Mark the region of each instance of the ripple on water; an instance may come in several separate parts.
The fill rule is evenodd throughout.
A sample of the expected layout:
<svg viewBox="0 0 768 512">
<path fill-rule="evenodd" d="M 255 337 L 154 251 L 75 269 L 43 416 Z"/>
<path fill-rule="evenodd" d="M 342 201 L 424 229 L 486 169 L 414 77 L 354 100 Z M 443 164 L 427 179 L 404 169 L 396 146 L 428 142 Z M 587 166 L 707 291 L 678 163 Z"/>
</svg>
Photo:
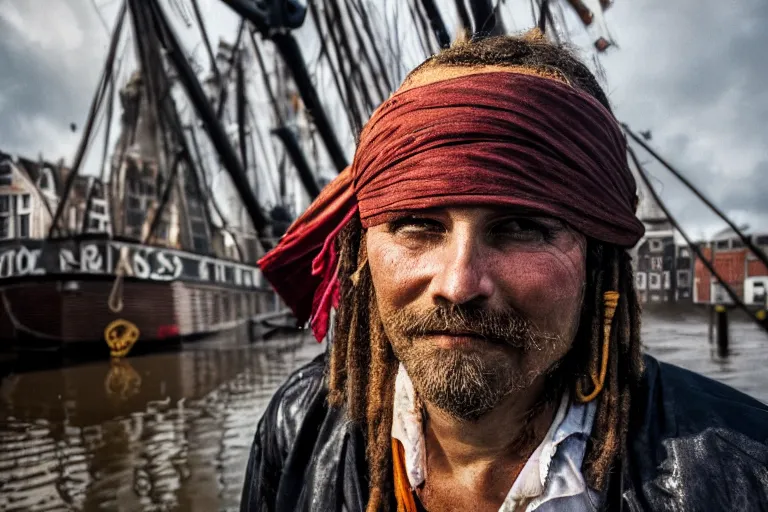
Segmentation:
<svg viewBox="0 0 768 512">
<path fill-rule="evenodd" d="M 235 510 L 238 505 L 250 445 L 257 421 L 275 389 L 293 369 L 309 361 L 323 349 L 320 345 L 296 338 L 268 344 L 184 350 L 178 353 L 131 358 L 120 363 L 119 376 L 128 375 L 135 387 L 121 387 L 113 367 L 107 362 L 91 363 L 74 367 L 15 375 L 11 390 L 0 394 L 0 510 L 16 511 L 37 510 Z M 109 390 L 120 389 L 120 396 L 110 395 Z"/>
<path fill-rule="evenodd" d="M 709 341 L 709 328 L 704 317 L 699 318 L 695 317 L 683 321 L 652 317 L 643 319 L 642 339 L 648 353 L 664 361 L 675 364 L 726 383 L 768 404 L 768 375 L 765 371 L 765 366 L 768 361 L 768 335 L 759 327 L 752 322 L 736 320 L 731 322 L 729 329 L 730 340 L 729 355 L 723 358 L 718 356 L 716 346 Z"/>
</svg>

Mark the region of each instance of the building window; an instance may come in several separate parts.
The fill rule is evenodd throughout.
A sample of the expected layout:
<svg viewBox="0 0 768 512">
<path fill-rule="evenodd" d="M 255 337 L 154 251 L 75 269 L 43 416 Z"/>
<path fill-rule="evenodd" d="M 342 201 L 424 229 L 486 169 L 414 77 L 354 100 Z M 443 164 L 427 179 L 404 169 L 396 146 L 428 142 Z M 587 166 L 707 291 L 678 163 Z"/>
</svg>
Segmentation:
<svg viewBox="0 0 768 512">
<path fill-rule="evenodd" d="M 690 257 L 690 253 L 688 248 L 681 248 L 680 251 L 679 256 L 683 258 L 687 258 Z"/>
<path fill-rule="evenodd" d="M 650 290 L 661 290 L 661 275 L 656 273 L 650 273 L 648 276 L 648 285 Z"/>
<path fill-rule="evenodd" d="M 31 197 L 30 194 L 23 194 L 17 197 L 17 218 L 16 216 L 17 224 L 17 232 L 16 234 L 17 238 L 29 238 L 30 236 Z"/>
<path fill-rule="evenodd" d="M 768 296 L 766 292 L 766 285 L 764 282 L 756 281 L 753 286 L 752 303 L 758 305 L 768 305 L 766 299 Z"/>
<path fill-rule="evenodd" d="M 12 184 L 13 172 L 13 168 L 12 164 L 9 160 L 5 160 L 0 163 L 0 186 L 9 186 Z"/>
<path fill-rule="evenodd" d="M 18 220 L 19 218 L 18 229 L 18 238 L 29 238 L 30 234 L 30 229 L 29 222 L 30 224 L 29 213 L 24 215 L 19 215 Z"/>
<path fill-rule="evenodd" d="M 77 232 L 79 228 L 78 217 L 78 211 L 76 206 L 72 206 L 69 210 L 69 230 L 73 232 Z"/>
<path fill-rule="evenodd" d="M 743 248 L 744 246 L 744 242 L 740 239 L 733 239 L 731 242 L 731 248 L 735 249 L 738 248 Z"/>
<path fill-rule="evenodd" d="M 652 239 L 650 240 L 649 241 L 649 250 L 652 252 L 661 252 L 663 249 L 663 242 L 660 240 L 656 239 Z"/>
<path fill-rule="evenodd" d="M 690 272 L 686 270 L 678 270 L 677 273 L 677 288 L 686 288 L 690 287 Z"/>
<path fill-rule="evenodd" d="M 44 168 L 41 174 L 39 185 L 40 190 L 46 190 L 50 188 L 50 178 L 48 170 Z"/>
<path fill-rule="evenodd" d="M 208 241 L 206 237 L 193 236 L 193 252 L 201 254 L 208 254 Z"/>
<path fill-rule="evenodd" d="M 646 273 L 644 272 L 638 272 L 635 277 L 636 281 L 636 286 L 638 290 L 645 290 L 646 288 Z"/>
<path fill-rule="evenodd" d="M 142 224 L 144 220 L 144 215 L 143 211 L 130 209 L 129 208 L 127 216 L 127 224 L 132 228 L 140 230 Z"/>
<path fill-rule="evenodd" d="M 140 237 L 141 235 L 147 212 L 155 199 L 151 196 L 154 192 L 154 187 L 146 183 L 140 178 L 130 180 L 127 188 L 126 229 L 125 231 L 128 236 Z"/>
<path fill-rule="evenodd" d="M 156 239 L 162 240 L 166 241 L 169 237 L 170 229 L 170 223 L 166 220 L 161 220 L 157 225 L 156 230 L 154 235 Z"/>
<path fill-rule="evenodd" d="M 764 236 L 760 236 L 756 237 L 756 245 L 768 245 L 768 235 L 762 235 Z"/>
<path fill-rule="evenodd" d="M 671 272 L 669 271 L 664 271 L 663 274 L 663 286 L 665 290 L 667 290 L 671 289 Z"/>
<path fill-rule="evenodd" d="M 205 254 L 209 252 L 209 242 L 207 225 L 203 209 L 199 201 L 190 198 L 188 202 L 188 208 L 193 246 L 192 250 L 195 252 Z"/>
<path fill-rule="evenodd" d="M 717 241 L 715 246 L 717 250 L 726 250 L 730 249 L 729 240 L 719 240 L 721 241 Z"/>
<path fill-rule="evenodd" d="M 7 195 L 0 195 L 0 239 L 7 239 L 11 237 L 11 196 Z"/>
</svg>

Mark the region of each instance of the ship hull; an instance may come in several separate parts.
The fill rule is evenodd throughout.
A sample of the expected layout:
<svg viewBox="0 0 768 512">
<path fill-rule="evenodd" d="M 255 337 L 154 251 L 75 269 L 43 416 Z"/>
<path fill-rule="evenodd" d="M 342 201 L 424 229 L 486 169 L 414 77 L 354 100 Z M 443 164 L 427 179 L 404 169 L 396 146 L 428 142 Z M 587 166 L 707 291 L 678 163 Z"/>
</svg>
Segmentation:
<svg viewBox="0 0 768 512">
<path fill-rule="evenodd" d="M 210 285 L 182 282 L 155 282 L 127 279 L 122 284 L 122 308 L 118 313 L 109 308 L 109 298 L 115 284 L 115 277 L 69 280 L 38 278 L 34 280 L 20 280 L 10 285 L 0 286 L 0 347 L 5 350 L 22 354 L 110 357 L 110 349 L 105 340 L 105 329 L 114 321 L 123 320 L 135 325 L 139 331 L 139 337 L 130 352 L 134 354 L 179 348 L 184 341 L 191 341 L 224 331 L 237 330 L 245 332 L 249 317 L 271 309 L 274 294 L 265 290 L 246 290 Z"/>
</svg>

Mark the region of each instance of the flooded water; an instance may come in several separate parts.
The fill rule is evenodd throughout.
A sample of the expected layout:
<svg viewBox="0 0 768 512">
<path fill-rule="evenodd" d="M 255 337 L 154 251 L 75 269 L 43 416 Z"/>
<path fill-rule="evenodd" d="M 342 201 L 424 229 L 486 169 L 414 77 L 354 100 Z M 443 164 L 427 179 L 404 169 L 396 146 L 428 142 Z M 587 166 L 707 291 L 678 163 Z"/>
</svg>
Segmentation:
<svg viewBox="0 0 768 512">
<path fill-rule="evenodd" d="M 159 511 L 164 510 L 214 511 L 237 510 L 248 453 L 256 425 L 272 394 L 293 369 L 307 362 L 321 352 L 323 347 L 308 339 L 272 340 L 260 345 L 239 345 L 224 339 L 195 344 L 178 352 L 127 358 L 120 363 L 96 362 L 61 369 L 21 373 L 5 377 L 0 388 L 0 511 L 61 510 Z"/>
<path fill-rule="evenodd" d="M 4 378 L 0 390 L 0 511 L 79 510 L 149 511 L 172 510 L 204 511 L 237 509 L 251 440 L 258 420 L 274 390 L 292 370 L 316 356 L 323 348 L 309 339 L 292 338 L 250 345 L 222 340 L 193 344 L 178 352 L 129 358 L 120 363 L 94 362 L 61 369 L 17 373 Z M 732 355 L 719 359 L 709 341 L 705 317 L 694 315 L 674 320 L 646 317 L 643 330 L 648 351 L 660 358 L 712 376 L 768 402 L 768 336 L 747 323 L 732 323 Z"/>
<path fill-rule="evenodd" d="M 646 315 L 643 320 L 642 338 L 648 353 L 660 359 L 705 375 L 734 387 L 758 399 L 764 403 L 768 403 L 768 334 L 754 323 L 745 319 L 732 319 L 729 327 L 730 339 L 728 357 L 718 357 L 715 343 L 710 343 L 708 321 L 706 315 L 694 312 L 682 314 L 675 314 L 674 318 Z"/>
</svg>

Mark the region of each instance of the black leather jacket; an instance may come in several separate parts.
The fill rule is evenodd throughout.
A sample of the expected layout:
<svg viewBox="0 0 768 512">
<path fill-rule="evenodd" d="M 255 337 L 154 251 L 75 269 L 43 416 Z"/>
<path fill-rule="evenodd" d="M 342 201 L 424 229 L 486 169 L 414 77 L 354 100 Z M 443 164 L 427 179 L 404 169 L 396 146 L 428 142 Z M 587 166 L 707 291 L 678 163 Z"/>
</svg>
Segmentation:
<svg viewBox="0 0 768 512">
<path fill-rule="evenodd" d="M 629 441 L 629 455 L 608 487 L 607 510 L 641 511 L 747 511 L 768 510 L 768 407 L 740 392 L 699 375 L 646 356 L 646 369 L 641 393 L 633 398 L 633 415 Z M 327 407 L 324 379 L 325 359 L 324 354 L 294 373 L 276 393 L 259 423 L 251 451 L 241 503 L 241 511 L 364 511 L 367 498 L 367 472 L 362 432 L 343 417 L 343 412 Z"/>
</svg>

